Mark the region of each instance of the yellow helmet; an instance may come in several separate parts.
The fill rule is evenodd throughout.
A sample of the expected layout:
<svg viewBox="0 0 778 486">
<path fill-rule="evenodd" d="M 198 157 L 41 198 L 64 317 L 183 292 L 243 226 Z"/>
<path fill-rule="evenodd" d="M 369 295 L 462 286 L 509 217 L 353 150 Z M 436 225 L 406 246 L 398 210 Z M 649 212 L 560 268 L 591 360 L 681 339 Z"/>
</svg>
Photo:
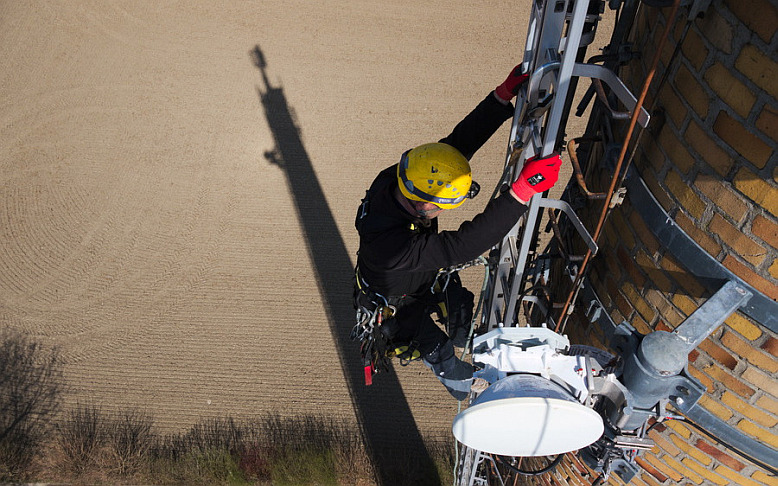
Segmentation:
<svg viewBox="0 0 778 486">
<path fill-rule="evenodd" d="M 398 166 L 397 173 L 399 187 L 403 195 L 410 200 L 426 202 L 430 202 L 443 209 L 450 209 L 460 206 L 467 197 L 473 197 L 469 193 L 472 182 L 471 170 L 468 160 L 455 148 L 445 143 L 430 143 L 419 146 L 404 153 Z"/>
</svg>

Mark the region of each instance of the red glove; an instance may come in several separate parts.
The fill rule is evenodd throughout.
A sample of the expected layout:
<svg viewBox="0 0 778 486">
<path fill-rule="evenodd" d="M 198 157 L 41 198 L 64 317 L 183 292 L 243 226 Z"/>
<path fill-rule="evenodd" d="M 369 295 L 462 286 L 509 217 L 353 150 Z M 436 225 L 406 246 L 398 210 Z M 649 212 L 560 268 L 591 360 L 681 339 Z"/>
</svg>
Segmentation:
<svg viewBox="0 0 778 486">
<path fill-rule="evenodd" d="M 521 63 L 513 69 L 504 82 L 495 89 L 495 94 L 501 99 L 507 102 L 512 100 L 518 93 L 519 87 L 530 77 L 526 74 L 522 74 L 521 67 Z"/>
<path fill-rule="evenodd" d="M 511 188 L 514 194 L 522 201 L 529 201 L 534 194 L 543 192 L 551 188 L 557 181 L 560 168 L 562 162 L 560 156 L 554 152 L 551 156 L 542 159 L 534 158 L 527 160 L 524 166 L 516 181 L 512 184 Z"/>
</svg>

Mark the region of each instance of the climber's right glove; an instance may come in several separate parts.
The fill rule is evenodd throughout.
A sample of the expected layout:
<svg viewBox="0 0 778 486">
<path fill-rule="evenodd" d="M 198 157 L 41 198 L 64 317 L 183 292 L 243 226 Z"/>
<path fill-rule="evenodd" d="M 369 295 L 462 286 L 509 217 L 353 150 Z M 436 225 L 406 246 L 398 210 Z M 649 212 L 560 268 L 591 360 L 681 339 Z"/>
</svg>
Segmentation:
<svg viewBox="0 0 778 486">
<path fill-rule="evenodd" d="M 557 181 L 562 161 L 560 157 L 556 152 L 550 156 L 542 159 L 534 158 L 527 160 L 516 181 L 512 184 L 511 189 L 516 197 L 521 201 L 527 203 L 536 193 L 540 193 L 552 188 Z"/>
</svg>

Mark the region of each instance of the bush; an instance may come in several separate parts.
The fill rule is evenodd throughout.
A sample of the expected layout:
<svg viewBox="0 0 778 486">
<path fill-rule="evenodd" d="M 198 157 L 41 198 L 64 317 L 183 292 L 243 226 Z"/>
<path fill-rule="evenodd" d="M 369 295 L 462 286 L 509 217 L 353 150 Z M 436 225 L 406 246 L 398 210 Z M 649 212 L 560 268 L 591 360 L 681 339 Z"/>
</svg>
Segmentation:
<svg viewBox="0 0 778 486">
<path fill-rule="evenodd" d="M 442 441 L 433 441 L 428 444 L 428 449 L 435 466 L 441 484 L 453 484 L 455 479 L 455 475 L 454 471 L 456 463 L 456 456 L 453 441 L 454 439 Z"/>
<path fill-rule="evenodd" d="M 154 434 L 152 416 L 134 409 L 105 414 L 98 406 L 79 404 L 53 425 L 52 418 L 58 414 L 64 390 L 61 359 L 57 349 L 45 347 L 16 332 L 0 329 L 0 482 L 32 480 L 35 475 L 57 481 L 117 483 L 124 482 L 167 484 L 245 484 L 249 481 L 278 484 L 374 484 L 373 466 L 356 427 L 322 416 L 283 417 L 277 414 L 268 414 L 253 422 L 237 422 L 231 418 L 211 419 L 200 422 L 184 433 L 160 437 Z M 396 468 L 398 484 L 418 484 L 430 478 L 449 478 L 453 454 L 444 446 L 431 450 L 434 464 L 422 464 L 407 451 L 392 452 L 383 462 Z M 36 472 L 33 463 L 45 468 Z M 40 455 L 44 447 L 52 454 Z"/>
<path fill-rule="evenodd" d="M 231 453 L 238 453 L 251 439 L 252 432 L 250 427 L 239 423 L 229 417 L 221 419 L 209 419 L 194 425 L 191 429 L 184 434 L 172 437 L 169 447 L 174 451 L 202 451 L 218 449 L 227 451 Z"/>
<path fill-rule="evenodd" d="M 152 432 L 153 421 L 147 413 L 136 410 L 128 410 L 119 413 L 108 421 L 106 425 L 107 437 L 106 453 L 114 473 L 123 476 L 135 474 L 142 467 L 157 438 Z"/>
<path fill-rule="evenodd" d="M 60 468 L 65 472 L 79 476 L 97 468 L 98 463 L 97 458 L 108 436 L 105 418 L 99 408 L 91 405 L 79 405 L 68 413 L 64 422 L 57 425 L 57 439 L 56 446 L 61 456 L 59 460 Z"/>
<path fill-rule="evenodd" d="M 368 480 L 372 481 L 373 471 L 359 434 L 356 429 L 334 419 L 311 415 L 300 417 L 282 417 L 276 414 L 268 414 L 260 420 L 261 436 L 266 443 L 275 445 L 275 450 L 271 456 L 271 474 L 273 484 L 337 484 L 339 479 L 342 484 L 354 484 Z"/>
<path fill-rule="evenodd" d="M 272 446 L 255 444 L 250 444 L 243 448 L 240 454 L 238 462 L 238 466 L 248 480 L 263 481 L 270 481 L 272 477 L 272 465 L 275 452 Z"/>
<path fill-rule="evenodd" d="M 213 449 L 199 449 L 186 452 L 182 451 L 175 458 L 160 456 L 154 456 L 151 460 L 151 479 L 153 483 L 168 484 L 246 484 L 244 476 L 233 456 L 227 450 Z"/>
<path fill-rule="evenodd" d="M 203 484 L 245 484 L 246 476 L 240 466 L 243 451 L 247 449 L 252 434 L 251 429 L 238 423 L 231 418 L 211 419 L 195 424 L 188 432 L 167 437 L 163 442 L 150 452 L 152 456 L 152 477 L 154 481 L 169 482 L 180 484 L 198 483 Z"/>
</svg>

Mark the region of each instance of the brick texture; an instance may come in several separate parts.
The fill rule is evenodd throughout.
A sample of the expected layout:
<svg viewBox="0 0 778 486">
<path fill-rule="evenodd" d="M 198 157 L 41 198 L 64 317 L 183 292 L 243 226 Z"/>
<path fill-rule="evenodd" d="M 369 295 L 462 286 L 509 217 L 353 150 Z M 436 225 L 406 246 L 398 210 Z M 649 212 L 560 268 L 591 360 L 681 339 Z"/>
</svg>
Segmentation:
<svg viewBox="0 0 778 486">
<path fill-rule="evenodd" d="M 778 70 L 776 26 L 778 22 L 778 2 L 771 0 L 713 0 L 704 15 L 691 23 L 675 59 L 670 59 L 685 27 L 685 19 L 675 20 L 669 45 L 664 48 L 657 80 L 668 70 L 667 83 L 660 89 L 653 85 L 651 97 L 664 112 L 663 124 L 641 135 L 634 162 L 650 191 L 680 228 L 708 255 L 770 299 L 778 300 Z M 702 281 L 685 270 L 682 258 L 667 251 L 630 204 L 614 209 L 605 227 L 600 252 L 592 262 L 593 282 L 609 314 L 623 318 L 641 332 L 675 329 L 711 295 Z M 773 447 L 778 446 L 778 337 L 773 331 L 738 311 L 689 354 L 689 373 L 707 389 L 699 405 L 744 434 Z M 775 484 L 775 479 L 737 453 L 701 433 L 696 427 L 673 420 L 657 425 L 650 434 L 656 445 L 636 460 L 643 470 L 636 479 L 646 484 Z M 642 8 L 635 23 L 634 45 L 642 51 L 642 58 L 630 62 L 619 75 L 633 92 L 639 91 L 669 9 Z M 609 181 L 600 179 L 593 182 L 602 187 Z M 590 333 L 592 344 L 602 338 Z M 594 215 L 602 206 L 592 204 Z"/>
<path fill-rule="evenodd" d="M 721 147 L 717 145 L 711 134 L 705 131 L 705 129 L 696 122 L 690 123 L 685 132 L 684 139 L 697 154 L 702 163 L 706 164 L 721 176 L 726 176 L 733 167 L 735 162 L 734 158 Z"/>
<path fill-rule="evenodd" d="M 678 90 L 679 96 L 688 103 L 701 119 L 706 118 L 711 101 L 711 97 L 707 93 L 704 87 L 697 80 L 689 69 L 684 66 L 680 66 L 676 75 L 674 85 Z"/>
<path fill-rule="evenodd" d="M 698 439 L 694 442 L 696 447 L 713 459 L 736 471 L 742 471 L 746 466 L 740 461 L 736 459 L 729 454 L 701 439 Z"/>
<path fill-rule="evenodd" d="M 709 51 L 700 35 L 694 30 L 689 30 L 683 44 L 682 49 L 683 54 L 696 70 L 699 71 L 707 58 Z"/>
<path fill-rule="evenodd" d="M 734 251 L 751 264 L 757 266 L 763 262 L 767 256 L 767 250 L 755 242 L 735 226 L 719 215 L 715 214 L 709 224 L 709 230 L 717 235 L 723 243 Z"/>
<path fill-rule="evenodd" d="M 725 267 L 750 284 L 757 290 L 763 293 L 770 298 L 774 300 L 778 299 L 778 287 L 766 278 L 764 278 L 740 261 L 739 259 L 732 255 L 727 255 L 722 262 Z"/>
<path fill-rule="evenodd" d="M 742 336 L 751 341 L 754 341 L 758 339 L 763 335 L 763 331 L 758 325 L 754 324 L 737 312 L 733 314 L 725 321 L 730 328 Z"/>
<path fill-rule="evenodd" d="M 695 226 L 693 220 L 680 212 L 676 215 L 675 220 L 684 232 L 694 240 L 711 255 L 715 256 L 719 254 L 722 248 L 720 244 L 713 239 L 710 234 L 702 230 Z"/>
<path fill-rule="evenodd" d="M 711 377 L 711 381 L 717 384 L 719 387 L 730 390 L 745 398 L 750 398 L 756 393 L 755 389 L 734 376 L 729 370 L 726 370 L 717 363 L 713 363 L 703 369 L 702 371 Z"/>
<path fill-rule="evenodd" d="M 669 171 L 665 179 L 665 184 L 684 209 L 686 209 L 695 219 L 700 219 L 705 208 L 705 204 L 699 196 L 693 191 L 691 186 L 682 179 L 676 171 Z"/>
<path fill-rule="evenodd" d="M 747 203 L 732 189 L 731 185 L 714 176 L 707 174 L 699 173 L 695 181 L 695 186 L 705 197 L 707 206 L 715 206 L 737 223 L 741 222 L 743 218 L 747 213 L 748 209 Z"/>
<path fill-rule="evenodd" d="M 754 45 L 746 45 L 741 52 L 735 63 L 736 69 L 756 84 L 774 98 L 778 97 L 778 65 L 775 59 L 769 56 Z"/>
<path fill-rule="evenodd" d="M 775 249 L 778 248 L 778 223 L 763 216 L 758 216 L 753 219 L 751 230 L 752 233 L 768 245 Z"/>
<path fill-rule="evenodd" d="M 769 267 L 768 272 L 773 278 L 774 279 L 778 280 L 778 260 L 775 260 L 771 266 Z"/>
<path fill-rule="evenodd" d="M 759 168 L 764 168 L 768 160 L 772 154 L 772 148 L 758 136 L 750 132 L 744 125 L 725 112 L 720 111 L 713 126 L 714 132 L 725 142 L 747 160 Z"/>
<path fill-rule="evenodd" d="M 737 397 L 733 394 L 729 392 L 725 392 L 722 396 L 721 400 L 723 404 L 737 412 L 752 419 L 756 423 L 767 428 L 772 427 L 777 423 L 776 417 L 764 412 L 754 406 Z"/>
<path fill-rule="evenodd" d="M 666 128 L 666 130 L 662 130 L 658 138 L 659 145 L 667 156 L 672 158 L 676 166 L 683 174 L 687 174 L 694 166 L 696 162 L 694 158 L 689 152 L 685 145 L 679 138 L 676 132 Z M 663 156 L 662 163 L 666 162 Z"/>
<path fill-rule="evenodd" d="M 765 135 L 774 137 L 777 132 L 778 134 L 778 110 L 769 105 L 765 105 L 759 115 L 755 123 L 756 127 Z"/>
<path fill-rule="evenodd" d="M 731 331 L 726 330 L 720 339 L 721 343 L 733 352 L 759 368 L 773 374 L 778 373 L 778 359 L 762 350 L 757 348 L 750 342 L 744 340 Z"/>
<path fill-rule="evenodd" d="M 750 476 L 755 480 L 764 485 L 774 486 L 778 485 L 778 481 L 776 481 L 775 475 L 769 476 L 761 471 L 756 471 Z"/>
<path fill-rule="evenodd" d="M 778 413 L 778 400 L 768 396 L 764 395 L 759 397 L 756 401 L 756 406 L 765 410 L 769 412 L 774 415 Z"/>
<path fill-rule="evenodd" d="M 773 376 L 769 375 L 762 371 L 755 368 L 748 368 L 742 373 L 742 378 L 748 383 L 752 384 L 754 388 L 759 389 L 769 394 L 774 397 L 778 397 L 778 381 L 775 380 Z"/>
<path fill-rule="evenodd" d="M 700 23 L 703 37 L 707 43 L 711 44 L 713 48 L 721 52 L 728 54 L 732 52 L 732 48 L 734 33 L 734 25 L 721 15 L 720 10 L 714 8 L 708 10 Z"/>
<path fill-rule="evenodd" d="M 732 480 L 739 486 L 760 486 L 760 483 L 749 479 L 747 479 L 728 468 L 720 465 L 715 468 L 715 472 L 719 475 L 727 478 L 727 484 L 732 484 Z"/>
<path fill-rule="evenodd" d="M 742 23 L 760 37 L 764 42 L 769 43 L 776 32 L 776 25 L 778 25 L 778 10 L 775 5 L 766 0 L 752 0 L 745 2 L 738 0 L 726 0 L 725 3 L 728 9 L 734 13 Z"/>
<path fill-rule="evenodd" d="M 760 348 L 764 350 L 769 353 L 774 357 L 778 357 L 778 339 L 774 338 L 775 337 L 770 336 Z"/>
<path fill-rule="evenodd" d="M 766 444 L 773 448 L 778 448 L 778 435 L 775 434 L 770 430 L 760 426 L 749 420 L 744 419 L 737 423 L 737 428 L 748 435 L 749 435 Z"/>
<path fill-rule="evenodd" d="M 720 98 L 737 113 L 743 117 L 747 117 L 757 99 L 756 95 L 742 82 L 732 75 L 729 69 L 719 62 L 710 67 L 706 72 L 703 79 L 719 98 Z"/>
<path fill-rule="evenodd" d="M 761 206 L 768 211 L 774 216 L 778 216 L 778 189 L 762 177 L 745 167 L 739 170 L 735 176 L 734 181 L 735 187 L 744 195 L 750 199 L 757 205 Z"/>
</svg>

